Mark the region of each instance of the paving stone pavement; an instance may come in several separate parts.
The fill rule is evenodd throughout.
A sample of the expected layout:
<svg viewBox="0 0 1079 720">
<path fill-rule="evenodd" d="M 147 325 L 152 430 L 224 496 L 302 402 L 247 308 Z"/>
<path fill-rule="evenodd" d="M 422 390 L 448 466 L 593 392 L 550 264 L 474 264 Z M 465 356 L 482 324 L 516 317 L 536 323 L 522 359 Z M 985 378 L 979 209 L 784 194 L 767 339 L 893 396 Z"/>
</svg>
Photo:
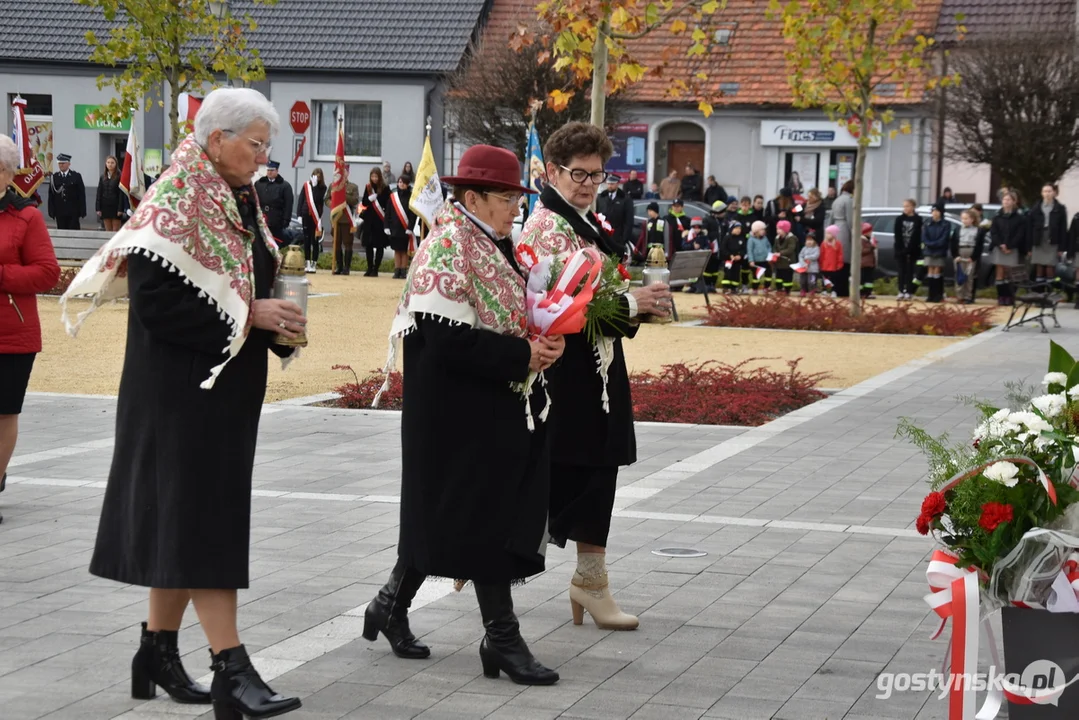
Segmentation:
<svg viewBox="0 0 1079 720">
<path fill-rule="evenodd" d="M 905 692 L 878 700 L 877 675 L 883 672 L 924 672 L 941 667 L 947 642 L 926 639 L 934 625 L 924 602 L 924 568 L 932 544 L 911 529 L 925 489 L 925 464 L 913 448 L 894 438 L 898 416 L 913 417 L 935 431 L 969 432 L 973 412 L 955 399 L 961 393 L 1001 398 L 1008 380 L 1040 381 L 1051 339 L 1077 348 L 1079 313 L 1061 312 L 1064 328 L 1048 336 L 1027 329 L 987 333 L 867 381 L 758 429 L 639 424 L 640 462 L 621 473 L 609 550 L 612 587 L 622 607 L 641 616 L 640 630 L 620 633 L 572 624 L 565 590 L 573 568 L 573 552 L 550 547 L 547 571 L 513 592 L 524 635 L 539 658 L 562 674 L 555 687 L 527 688 L 482 677 L 477 652 L 482 630 L 474 596 L 439 580 L 426 583 L 411 615 L 414 631 L 433 647 L 430 660 L 406 661 L 393 657 L 383 639 L 373 645 L 361 639 L 362 611 L 393 566 L 398 529 L 399 415 L 284 405 L 265 406 L 259 442 L 253 503 L 251 589 L 241 593 L 241 636 L 275 689 L 304 697 L 296 720 L 423 718 L 585 718 L 781 720 L 927 720 L 945 717 L 946 705 L 928 693 Z M 29 396 L 8 490 L 0 500 L 0 716 L 3 720 L 212 717 L 205 708 L 129 698 L 129 666 L 145 611 L 146 591 L 94 578 L 87 573 L 112 449 L 115 399 L 41 394 Z M 207 647 L 191 610 L 180 637 L 186 665 L 196 676 L 208 674 Z M 651 552 L 663 547 L 692 547 L 708 554 L 694 559 L 664 558 Z"/>
</svg>

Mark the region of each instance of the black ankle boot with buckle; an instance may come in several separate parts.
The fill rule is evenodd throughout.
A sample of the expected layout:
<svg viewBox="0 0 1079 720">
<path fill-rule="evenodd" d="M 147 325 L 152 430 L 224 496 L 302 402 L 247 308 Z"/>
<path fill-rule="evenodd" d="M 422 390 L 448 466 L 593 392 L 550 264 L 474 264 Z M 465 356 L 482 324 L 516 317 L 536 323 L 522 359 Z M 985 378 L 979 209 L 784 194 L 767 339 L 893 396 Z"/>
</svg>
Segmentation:
<svg viewBox="0 0 1079 720">
<path fill-rule="evenodd" d="M 207 704 L 211 702 L 210 689 L 195 682 L 188 674 L 182 664 L 178 647 L 178 631 L 164 631 L 152 632 L 147 629 L 147 623 L 143 622 L 140 646 L 132 661 L 132 698 L 150 701 L 156 696 L 156 688 L 160 687 L 176 702 L 187 704 Z"/>
<path fill-rule="evenodd" d="M 211 652 L 212 666 L 214 673 L 211 690 L 215 720 L 237 720 L 275 717 L 300 708 L 302 704 L 299 698 L 282 696 L 274 692 L 261 677 L 253 666 L 244 645 L 222 651 L 216 655 Z"/>
<path fill-rule="evenodd" d="M 380 632 L 386 637 L 394 654 L 398 657 L 406 659 L 422 659 L 430 656 L 430 649 L 416 638 L 410 630 L 407 613 L 413 598 L 425 579 L 424 575 L 411 568 L 399 566 L 394 568 L 388 581 L 371 602 L 365 611 L 363 637 L 371 642 L 375 641 Z"/>
<path fill-rule="evenodd" d="M 552 685 L 559 681 L 559 673 L 543 665 L 534 657 L 520 633 L 519 623 L 513 611 L 510 583 L 496 584 L 474 583 L 486 633 L 480 645 L 479 652 L 484 675 L 489 678 L 498 678 L 501 670 L 514 682 L 523 685 Z"/>
</svg>

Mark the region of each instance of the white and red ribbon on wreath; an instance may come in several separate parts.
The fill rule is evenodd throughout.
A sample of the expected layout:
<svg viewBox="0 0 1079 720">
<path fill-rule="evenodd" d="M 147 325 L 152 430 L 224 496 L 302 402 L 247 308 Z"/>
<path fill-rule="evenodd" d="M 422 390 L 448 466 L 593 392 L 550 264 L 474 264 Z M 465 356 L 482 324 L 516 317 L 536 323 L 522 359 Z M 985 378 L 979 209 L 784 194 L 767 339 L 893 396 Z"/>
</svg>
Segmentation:
<svg viewBox="0 0 1079 720">
<path fill-rule="evenodd" d="M 984 573 L 958 567 L 958 556 L 946 550 L 938 549 L 933 552 L 925 575 L 931 591 L 924 599 L 941 620 L 931 639 L 940 637 L 949 619 L 953 621 L 948 709 L 948 720 L 991 720 L 996 717 L 1005 699 L 1016 704 L 1053 704 L 1073 682 L 1079 679 L 1079 673 L 1071 680 L 1051 688 L 1036 690 L 1013 684 L 1001 677 L 999 689 L 990 682 L 987 696 L 981 708 L 976 710 L 976 692 L 973 678 L 977 677 L 980 627 L 984 627 L 988 638 L 994 667 L 1003 667 L 988 620 L 980 617 L 980 580 Z M 1055 488 L 1038 465 L 1029 458 L 1018 456 L 993 460 L 953 476 L 939 491 L 943 493 L 998 462 L 1009 462 L 1033 467 L 1051 502 L 1057 504 Z M 1072 588 L 1079 592 L 1079 552 L 1070 557 L 1064 568 L 1065 575 Z M 1032 604 L 1013 602 L 1016 607 L 1033 608 Z"/>
<path fill-rule="evenodd" d="M 586 321 L 586 309 L 600 283 L 604 259 L 603 255 L 598 249 L 591 247 L 578 250 L 567 258 L 559 276 L 548 291 L 551 264 L 554 258 L 549 257 L 540 262 L 535 252 L 530 246 L 522 245 L 515 251 L 519 264 L 529 271 L 526 290 L 526 303 L 529 315 L 529 329 L 532 336 L 574 334 L 582 331 Z"/>
</svg>

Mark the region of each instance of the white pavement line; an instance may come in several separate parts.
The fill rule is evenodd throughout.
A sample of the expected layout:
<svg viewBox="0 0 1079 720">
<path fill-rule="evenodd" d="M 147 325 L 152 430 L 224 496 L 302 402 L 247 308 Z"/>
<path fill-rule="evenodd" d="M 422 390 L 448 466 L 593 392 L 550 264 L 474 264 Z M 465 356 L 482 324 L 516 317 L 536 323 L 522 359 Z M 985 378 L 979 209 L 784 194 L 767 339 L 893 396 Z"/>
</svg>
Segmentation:
<svg viewBox="0 0 1079 720">
<path fill-rule="evenodd" d="M 755 527 L 767 529 L 786 529 L 849 534 L 865 534 L 892 537 L 907 537 L 929 539 L 908 528 L 894 528 L 828 523 L 804 522 L 704 515 L 697 515 L 677 513 L 649 512 L 626 510 L 615 510 L 612 516 L 646 520 L 653 520 L 683 523 L 703 523 Z"/>
<path fill-rule="evenodd" d="M 8 469 L 19 466 L 88 452 L 95 450 L 112 447 L 114 443 L 114 438 L 108 438 L 71 445 L 14 457 L 8 464 Z"/>
<path fill-rule="evenodd" d="M 332 392 L 327 392 L 315 395 L 286 399 L 272 403 L 272 405 L 281 406 L 306 406 L 314 403 L 330 401 L 341 397 L 340 393 Z"/>
<path fill-rule="evenodd" d="M 637 497 L 627 494 L 623 494 L 624 502 L 619 503 L 616 496 L 616 509 L 622 510 L 651 495 L 669 488 L 690 477 L 713 467 L 724 460 L 750 449 L 790 429 L 801 425 L 934 363 L 982 343 L 1001 330 L 996 328 L 939 349 L 831 395 L 817 402 L 794 411 L 761 426 L 749 429 L 739 435 L 648 475 L 625 487 L 619 491 L 651 490 L 648 494 Z"/>
</svg>

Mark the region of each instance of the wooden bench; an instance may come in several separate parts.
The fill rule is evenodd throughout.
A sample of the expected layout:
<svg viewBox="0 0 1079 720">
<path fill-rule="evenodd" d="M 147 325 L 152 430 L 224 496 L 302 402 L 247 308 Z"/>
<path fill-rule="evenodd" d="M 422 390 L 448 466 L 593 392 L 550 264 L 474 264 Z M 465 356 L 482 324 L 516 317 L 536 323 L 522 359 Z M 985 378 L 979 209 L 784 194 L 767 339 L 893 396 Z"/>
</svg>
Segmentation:
<svg viewBox="0 0 1079 720">
<path fill-rule="evenodd" d="M 710 250 L 691 250 L 689 251 L 677 251 L 669 261 L 670 279 L 669 284 L 672 290 L 678 289 L 696 284 L 702 278 L 712 254 Z M 675 321 L 679 321 L 678 313 L 672 296 L 672 313 Z M 710 306 L 706 284 L 702 283 L 706 306 Z"/>
<path fill-rule="evenodd" d="M 49 232 L 57 259 L 63 265 L 81 265 L 96 253 L 99 248 L 112 238 L 113 232 L 93 230 L 61 230 L 50 227 Z"/>
</svg>

